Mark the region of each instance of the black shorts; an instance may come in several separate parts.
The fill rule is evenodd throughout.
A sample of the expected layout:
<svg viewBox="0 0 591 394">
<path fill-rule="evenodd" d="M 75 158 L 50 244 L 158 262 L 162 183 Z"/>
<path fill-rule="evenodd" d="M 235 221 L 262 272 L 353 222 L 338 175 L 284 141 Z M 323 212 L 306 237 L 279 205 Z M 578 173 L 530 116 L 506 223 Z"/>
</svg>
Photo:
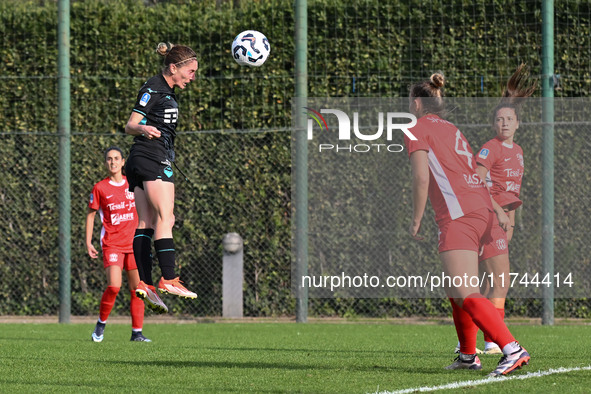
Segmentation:
<svg viewBox="0 0 591 394">
<path fill-rule="evenodd" d="M 154 181 L 160 179 L 166 182 L 170 182 L 174 183 L 174 176 L 172 167 L 170 162 L 160 162 L 141 156 L 133 155 L 128 158 L 125 167 L 126 176 L 129 184 L 129 191 L 133 192 L 136 186 L 143 189 L 143 182 L 148 181 Z"/>
</svg>

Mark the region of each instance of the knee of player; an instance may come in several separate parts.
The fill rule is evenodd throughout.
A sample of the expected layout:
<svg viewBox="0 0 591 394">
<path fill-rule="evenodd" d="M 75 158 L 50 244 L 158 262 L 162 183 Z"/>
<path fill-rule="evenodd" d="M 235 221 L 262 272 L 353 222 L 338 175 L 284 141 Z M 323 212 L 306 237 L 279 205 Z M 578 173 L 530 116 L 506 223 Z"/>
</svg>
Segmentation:
<svg viewBox="0 0 591 394">
<path fill-rule="evenodd" d="M 118 294 L 120 290 L 120 286 L 108 286 L 106 290 L 114 295 L 116 295 Z"/>
<path fill-rule="evenodd" d="M 174 226 L 175 222 L 175 215 L 171 213 L 170 214 L 164 215 L 160 217 L 160 222 L 163 226 L 167 228 L 171 228 Z"/>
<path fill-rule="evenodd" d="M 168 213 L 159 213 L 154 219 L 153 224 L 153 228 L 165 228 L 172 229 L 175 223 L 175 218 L 174 214 L 172 212 Z"/>
</svg>

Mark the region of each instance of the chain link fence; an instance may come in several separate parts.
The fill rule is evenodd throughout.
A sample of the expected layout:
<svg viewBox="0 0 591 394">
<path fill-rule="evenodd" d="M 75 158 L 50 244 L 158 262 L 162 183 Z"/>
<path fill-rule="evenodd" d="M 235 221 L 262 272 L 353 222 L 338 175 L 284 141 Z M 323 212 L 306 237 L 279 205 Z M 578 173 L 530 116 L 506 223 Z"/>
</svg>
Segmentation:
<svg viewBox="0 0 591 394">
<path fill-rule="evenodd" d="M 177 245 L 179 272 L 188 287 L 199 293 L 197 302 L 166 298 L 172 313 L 177 315 L 220 316 L 222 307 L 222 236 L 228 232 L 238 232 L 245 240 L 245 316 L 291 315 L 294 311 L 290 274 L 291 254 L 291 217 L 290 134 L 285 132 L 257 133 L 184 133 L 178 137 L 178 164 L 188 178 L 177 177 L 176 221 L 174 236 Z M 312 213 L 310 261 L 311 267 L 333 257 L 334 247 L 327 239 L 341 245 L 335 251 L 344 263 L 362 254 L 378 268 L 377 274 L 414 273 L 418 265 L 438 267 L 436 248 L 436 227 L 429 209 L 422 230 L 428 241 L 421 243 L 411 242 L 405 233 L 410 212 L 410 170 L 406 153 L 388 156 L 387 161 L 369 164 L 338 157 L 332 173 L 340 183 L 337 192 L 329 190 L 330 183 L 315 183 L 314 174 L 323 173 L 325 167 L 310 168 Z M 19 278 L 1 281 L 0 291 L 5 301 L 1 307 L 1 314 L 54 314 L 58 306 L 58 252 L 57 247 L 58 139 L 55 135 L 3 134 L 0 139 L 5 150 L 0 191 L 2 206 L 1 272 L 4 278 Z M 557 292 L 556 316 L 585 317 L 589 286 L 591 249 L 587 233 L 590 204 L 589 160 L 591 149 L 587 120 L 562 117 L 555 127 L 556 142 L 555 175 L 556 186 L 555 271 L 564 274 L 573 273 L 575 282 L 568 292 Z M 74 315 L 95 315 L 105 283 L 102 261 L 89 259 L 85 249 L 83 229 L 91 186 L 104 177 L 103 152 L 106 146 L 117 145 L 128 151 L 132 138 L 124 135 L 78 134 L 72 136 L 72 311 Z M 530 122 L 520 126 L 518 141 L 524 149 L 526 171 L 522 188 L 523 207 L 518 211 L 515 235 L 510 247 L 512 264 L 516 272 L 532 273 L 541 271 L 541 152 L 542 136 L 540 123 Z M 448 312 L 446 299 L 375 296 L 350 298 L 344 297 L 310 298 L 311 314 L 323 316 L 439 316 Z M 525 299 L 516 289 L 509 292 L 508 315 L 539 316 L 541 308 L 540 294 Z M 492 136 L 487 124 L 462 124 L 462 129 L 475 150 Z M 113 313 L 127 314 L 126 302 L 117 302 Z M 337 215 L 345 213 L 339 226 L 326 219 Z M 98 241 L 99 226 L 98 220 L 95 227 L 95 245 Z M 369 254 L 363 248 L 369 239 Z M 127 291 L 119 296 L 127 300 Z M 577 104 L 582 110 L 587 102 Z M 573 108 L 572 113 L 586 113 Z"/>
</svg>

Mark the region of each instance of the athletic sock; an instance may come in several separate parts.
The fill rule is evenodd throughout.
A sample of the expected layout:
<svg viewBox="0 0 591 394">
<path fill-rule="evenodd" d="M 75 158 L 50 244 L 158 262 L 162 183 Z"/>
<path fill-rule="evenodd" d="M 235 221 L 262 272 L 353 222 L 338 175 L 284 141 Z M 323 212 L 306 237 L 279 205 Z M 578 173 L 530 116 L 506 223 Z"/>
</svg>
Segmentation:
<svg viewBox="0 0 591 394">
<path fill-rule="evenodd" d="M 484 336 L 485 344 L 485 349 L 492 347 L 494 347 L 493 345 L 489 345 L 488 343 L 492 343 L 492 344 L 496 345 L 492 339 L 485 334 Z M 502 320 L 503 318 L 504 320 L 505 313 L 505 309 L 503 308 L 496 308 L 497 311 Z"/>
<path fill-rule="evenodd" d="M 106 290 L 104 291 L 100 302 L 99 313 L 99 321 L 106 322 L 113 307 L 118 293 L 121 288 L 113 286 L 108 286 Z"/>
<path fill-rule="evenodd" d="M 466 362 L 474 362 L 475 360 L 476 354 L 468 354 L 460 353 L 459 357 L 461 361 Z"/>
<path fill-rule="evenodd" d="M 460 353 L 467 354 L 476 354 L 476 345 L 478 328 L 468 313 L 457 305 L 451 297 L 449 302 L 451 302 L 453 319 L 460 345 Z"/>
<path fill-rule="evenodd" d="M 498 347 L 498 346 L 495 342 L 489 341 L 485 341 L 485 345 L 484 350 L 486 351 L 490 349 Z"/>
<path fill-rule="evenodd" d="M 175 249 L 174 242 L 172 238 L 162 238 L 154 242 L 155 249 L 161 270 L 162 276 L 165 280 L 170 280 L 176 278 L 175 271 Z"/>
<path fill-rule="evenodd" d="M 154 229 L 147 228 L 145 229 L 136 229 L 133 241 L 133 251 L 141 282 L 142 281 L 148 285 L 153 285 L 152 274 L 152 262 L 153 258 L 152 253 L 152 237 L 154 233 Z"/>
<path fill-rule="evenodd" d="M 510 355 L 521 350 L 521 346 L 515 341 L 513 341 L 504 346 L 502 349 L 504 355 Z"/>
<path fill-rule="evenodd" d="M 144 316 L 144 301 L 136 296 L 135 291 L 130 291 L 131 296 L 130 309 L 132 324 L 132 329 L 141 331 L 143 326 Z"/>
<path fill-rule="evenodd" d="M 501 348 L 510 343 L 515 341 L 515 339 L 499 315 L 494 306 L 491 302 L 479 293 L 475 293 L 468 296 L 463 302 L 463 308 L 472 318 L 474 322 L 483 332 L 486 335 Z"/>
</svg>

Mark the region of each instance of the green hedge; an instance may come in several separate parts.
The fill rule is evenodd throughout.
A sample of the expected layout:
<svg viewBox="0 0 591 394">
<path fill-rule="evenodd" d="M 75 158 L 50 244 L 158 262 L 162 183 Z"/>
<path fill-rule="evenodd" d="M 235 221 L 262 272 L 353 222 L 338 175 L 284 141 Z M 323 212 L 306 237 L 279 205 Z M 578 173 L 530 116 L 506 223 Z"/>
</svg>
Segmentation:
<svg viewBox="0 0 591 394">
<path fill-rule="evenodd" d="M 293 2 L 285 0 L 243 1 L 236 9 L 227 1 L 216 7 L 216 1 L 167 1 L 149 7 L 139 0 L 92 0 L 71 2 L 72 192 L 73 224 L 72 277 L 73 313 L 95 314 L 104 281 L 102 267 L 85 256 L 82 233 L 88 190 L 104 173 L 99 165 L 102 149 L 115 143 L 127 150 L 131 142 L 122 132 L 141 82 L 161 69 L 154 47 L 160 41 L 188 44 L 198 52 L 200 67 L 196 81 L 180 94 L 181 115 L 178 145 L 179 164 L 192 180 L 178 183 L 176 240 L 184 279 L 202 295 L 198 304 L 172 303 L 173 312 L 212 315 L 221 314 L 220 237 L 229 230 L 241 233 L 246 241 L 246 314 L 259 316 L 293 314 L 295 304 L 290 292 L 291 172 L 289 131 L 293 90 L 294 27 Z M 309 96 L 378 96 L 405 97 L 409 83 L 428 77 L 433 70 L 443 70 L 449 78 L 448 96 L 498 96 L 502 82 L 522 60 L 530 64 L 535 75 L 540 73 L 541 26 L 539 1 L 479 1 L 385 2 L 377 0 L 309 0 Z M 0 57 L 4 60 L 0 73 L 5 93 L 0 95 L 2 171 L 0 194 L 2 202 L 0 272 L 6 278 L 19 277 L 19 284 L 0 281 L 1 314 L 44 314 L 57 312 L 58 261 L 57 152 L 57 2 L 4 0 L 0 2 Z M 556 3 L 556 72 L 562 75 L 559 96 L 587 96 L 590 90 L 591 36 L 589 32 L 589 3 L 570 1 Z M 312 300 L 312 314 L 385 316 L 448 314 L 449 308 L 438 300 Z M 240 68 L 230 57 L 230 45 L 237 32 L 254 28 L 266 33 L 273 51 L 262 68 Z M 527 199 L 537 199 L 539 168 L 532 168 L 526 179 Z M 589 316 L 586 301 L 564 301 L 567 315 Z M 537 302 L 517 301 L 514 310 L 522 314 L 539 315 Z M 265 133 L 202 133 L 211 130 L 251 130 Z M 125 314 L 125 307 L 117 305 L 117 311 Z M 564 201 L 566 207 L 577 201 Z"/>
</svg>

